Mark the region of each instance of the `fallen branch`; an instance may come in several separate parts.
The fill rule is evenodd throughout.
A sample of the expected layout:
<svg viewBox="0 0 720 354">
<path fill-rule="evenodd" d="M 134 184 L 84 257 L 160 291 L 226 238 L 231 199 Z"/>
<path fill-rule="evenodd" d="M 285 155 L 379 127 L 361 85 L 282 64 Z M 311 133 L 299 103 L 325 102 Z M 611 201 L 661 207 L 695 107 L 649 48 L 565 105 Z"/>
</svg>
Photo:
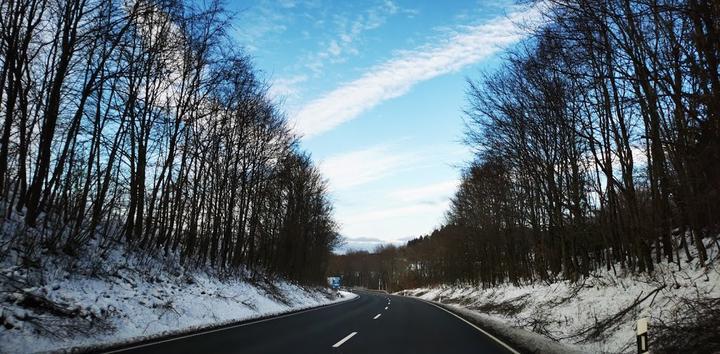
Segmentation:
<svg viewBox="0 0 720 354">
<path fill-rule="evenodd" d="M 643 292 L 641 292 L 631 305 L 620 311 L 610 317 L 598 322 L 594 325 L 587 328 L 577 333 L 564 338 L 566 339 L 575 338 L 584 336 L 585 337 L 575 343 L 577 343 L 590 341 L 599 337 L 603 332 L 614 324 L 620 321 L 626 314 L 643 302 L 667 286 L 662 285 L 641 298 Z"/>
<path fill-rule="evenodd" d="M 19 304 L 26 308 L 36 308 L 45 310 L 55 315 L 73 318 L 80 314 L 79 308 L 67 308 L 45 297 L 29 292 L 23 291 L 24 298 Z"/>
<path fill-rule="evenodd" d="M 654 353 L 710 353 L 720 352 L 720 298 L 699 298 L 695 299 L 681 298 L 679 303 L 667 322 L 660 318 L 656 318 L 650 335 Z"/>
</svg>

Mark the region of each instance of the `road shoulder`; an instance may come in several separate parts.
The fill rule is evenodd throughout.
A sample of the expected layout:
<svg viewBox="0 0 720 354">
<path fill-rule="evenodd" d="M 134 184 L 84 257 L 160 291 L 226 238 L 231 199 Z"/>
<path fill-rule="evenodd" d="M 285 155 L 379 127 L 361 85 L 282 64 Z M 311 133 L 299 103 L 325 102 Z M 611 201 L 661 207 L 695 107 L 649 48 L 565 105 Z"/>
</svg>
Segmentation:
<svg viewBox="0 0 720 354">
<path fill-rule="evenodd" d="M 345 304 L 356 300 L 360 297 L 352 292 L 341 291 L 342 298 L 332 302 L 316 306 L 295 309 L 287 311 L 234 321 L 230 321 L 212 324 L 206 326 L 182 329 L 168 333 L 163 333 L 142 338 L 137 339 L 135 338 L 120 342 L 98 344 L 89 346 L 74 347 L 62 352 L 83 353 L 100 352 L 109 353 L 121 352 L 128 349 L 136 348 L 179 339 L 189 337 L 210 333 L 277 319 Z"/>
<path fill-rule="evenodd" d="M 473 325 L 478 327 L 492 338 L 515 351 L 522 353 L 552 353 L 567 354 L 584 353 L 575 348 L 556 342 L 536 333 L 513 327 L 507 324 L 491 318 L 483 314 L 454 305 L 445 304 L 418 298 L 416 297 L 406 296 L 439 307 L 448 311 Z"/>
</svg>

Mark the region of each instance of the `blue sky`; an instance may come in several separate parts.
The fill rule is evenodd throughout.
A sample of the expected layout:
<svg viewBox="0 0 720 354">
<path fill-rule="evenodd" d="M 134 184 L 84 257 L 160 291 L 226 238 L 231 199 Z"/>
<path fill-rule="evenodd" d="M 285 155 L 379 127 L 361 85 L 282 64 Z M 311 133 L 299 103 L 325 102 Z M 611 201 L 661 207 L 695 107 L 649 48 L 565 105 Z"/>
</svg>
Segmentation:
<svg viewBox="0 0 720 354">
<path fill-rule="evenodd" d="M 458 184 L 461 166 L 472 158 L 471 150 L 462 144 L 466 80 L 497 64 L 503 49 L 522 39 L 526 32 L 522 24 L 538 18 L 537 9 L 514 6 L 512 1 L 402 1 L 398 0 L 360 1 L 259 1 L 227 4 L 230 10 L 236 12 L 233 34 L 254 59 L 256 65 L 272 85 L 270 93 L 283 107 L 293 128 L 302 135 L 302 147 L 310 152 L 328 181 L 341 234 L 347 239 L 347 248 L 367 248 L 383 242 L 399 242 L 428 233 L 443 222 L 449 199 Z"/>
</svg>

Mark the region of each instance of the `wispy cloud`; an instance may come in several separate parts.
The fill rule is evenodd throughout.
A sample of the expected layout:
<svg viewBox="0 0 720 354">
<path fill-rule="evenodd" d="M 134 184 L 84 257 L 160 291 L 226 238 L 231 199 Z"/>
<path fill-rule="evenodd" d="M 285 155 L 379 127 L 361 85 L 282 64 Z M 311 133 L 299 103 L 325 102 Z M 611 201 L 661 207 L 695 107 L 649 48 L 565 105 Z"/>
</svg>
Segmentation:
<svg viewBox="0 0 720 354">
<path fill-rule="evenodd" d="M 293 118 L 295 127 L 299 133 L 307 137 L 312 137 L 326 132 L 366 111 L 382 102 L 402 95 L 418 83 L 445 74 L 456 71 L 466 66 L 480 61 L 490 56 L 506 46 L 516 42 L 526 35 L 526 27 L 520 25 L 541 19 L 539 5 L 513 12 L 507 16 L 499 17 L 481 25 L 465 27 L 439 44 L 425 45 L 414 50 L 401 52 L 394 58 L 371 69 L 358 79 L 347 83 L 302 107 Z"/>
<path fill-rule="evenodd" d="M 380 246 L 395 245 L 399 246 L 407 242 L 407 240 L 390 241 L 372 237 L 347 237 L 344 239 L 345 243 L 333 251 L 337 254 L 343 254 L 347 253 L 351 251 L 363 251 L 372 252 Z"/>
<path fill-rule="evenodd" d="M 305 66 L 316 74 L 320 74 L 327 63 L 338 63 L 346 61 L 348 56 L 356 55 L 360 53 L 358 46 L 358 39 L 364 32 L 382 27 L 391 16 L 401 13 L 412 16 L 416 13 L 413 10 L 401 8 L 391 0 L 386 0 L 368 8 L 364 11 L 353 15 L 341 14 L 334 15 L 332 22 L 339 29 L 333 39 L 320 41 L 320 45 L 323 49 L 308 56 Z M 323 20 L 322 25 L 326 25 Z"/>
<path fill-rule="evenodd" d="M 271 98 L 278 99 L 283 99 L 296 97 L 298 94 L 298 85 L 308 80 L 308 75 L 297 75 L 292 77 L 284 78 L 272 79 L 268 93 Z"/>
<path fill-rule="evenodd" d="M 297 6 L 297 1 L 293 0 L 281 0 L 277 2 L 279 3 L 281 7 L 286 8 L 293 8 Z"/>
<path fill-rule="evenodd" d="M 245 49 L 252 53 L 254 53 L 267 43 L 270 37 L 282 35 L 288 29 L 287 24 L 289 18 L 286 12 L 277 10 L 277 4 L 262 1 L 258 4 L 241 10 L 238 15 L 238 20 L 245 24 L 244 26 L 237 26 L 234 30 L 235 36 Z M 279 5 L 286 9 L 294 6 L 294 2 L 290 1 L 285 1 Z"/>
<path fill-rule="evenodd" d="M 391 193 L 390 196 L 394 199 L 404 203 L 413 203 L 434 204 L 440 202 L 444 202 L 450 198 L 457 188 L 459 181 L 457 180 L 449 180 L 416 187 L 408 188 L 397 190 Z"/>
<path fill-rule="evenodd" d="M 427 233 L 442 224 L 444 212 L 450 204 L 446 201 L 433 204 L 419 204 L 372 208 L 356 211 L 345 211 L 339 215 L 342 234 L 348 237 L 355 237 L 367 235 L 371 235 L 386 241 L 405 240 Z"/>
<path fill-rule="evenodd" d="M 418 214 L 424 214 L 441 215 L 448 205 L 446 201 L 445 203 L 438 203 L 431 205 L 420 204 L 403 206 L 368 211 L 355 214 L 347 217 L 343 219 L 343 222 L 352 225 L 370 222 L 375 222 L 385 220 L 396 219 Z"/>
<path fill-rule="evenodd" d="M 329 180 L 330 186 L 333 191 L 350 189 L 365 184 L 411 171 L 416 172 L 430 168 L 436 168 L 438 164 L 443 165 L 448 158 L 459 159 L 464 159 L 467 150 L 451 144 L 433 144 L 421 147 L 414 147 L 415 140 L 409 136 L 389 142 L 367 146 L 360 149 L 334 154 L 319 161 L 319 166 L 324 176 Z M 458 184 L 458 180 L 452 179 L 419 186 L 408 187 L 394 191 L 387 195 L 395 202 L 406 203 L 435 201 L 440 200 L 452 195 Z"/>
<path fill-rule="evenodd" d="M 395 151 L 394 145 L 386 144 L 381 144 L 358 150 L 340 154 L 334 155 L 320 162 L 320 168 L 324 176 L 329 180 L 331 189 L 335 191 L 356 187 L 392 175 L 410 167 L 418 161 L 418 157 L 416 153 L 400 152 Z"/>
</svg>

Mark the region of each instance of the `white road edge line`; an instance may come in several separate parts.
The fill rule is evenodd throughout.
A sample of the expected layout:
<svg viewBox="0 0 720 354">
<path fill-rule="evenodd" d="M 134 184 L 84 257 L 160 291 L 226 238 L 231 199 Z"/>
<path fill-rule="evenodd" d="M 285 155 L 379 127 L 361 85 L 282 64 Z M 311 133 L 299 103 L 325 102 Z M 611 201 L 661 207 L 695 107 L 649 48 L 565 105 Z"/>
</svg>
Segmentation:
<svg viewBox="0 0 720 354">
<path fill-rule="evenodd" d="M 454 316 L 467 324 L 471 326 L 500 344 L 512 353 L 515 354 L 520 354 L 520 353 L 499 339 L 472 323 L 468 321 L 454 313 L 434 303 L 423 299 L 417 299 L 424 302 L 425 302 L 442 310 Z"/>
<path fill-rule="evenodd" d="M 378 319 L 381 315 L 382 314 L 377 314 L 373 319 L 373 320 Z"/>
<path fill-rule="evenodd" d="M 338 348 L 348 340 L 358 333 L 359 332 L 353 332 L 339 341 L 332 346 L 334 348 Z"/>
<path fill-rule="evenodd" d="M 326 305 L 323 305 L 287 314 L 261 319 L 255 321 L 219 328 L 202 331 L 158 341 L 127 347 L 105 351 L 99 350 L 104 354 L 118 353 L 135 349 L 142 348 L 164 343 L 211 333 L 242 327 L 287 317 L 313 311 L 325 309 L 336 306 L 349 303 L 358 299 L 361 297 L 358 293 L 355 298 Z"/>
</svg>

